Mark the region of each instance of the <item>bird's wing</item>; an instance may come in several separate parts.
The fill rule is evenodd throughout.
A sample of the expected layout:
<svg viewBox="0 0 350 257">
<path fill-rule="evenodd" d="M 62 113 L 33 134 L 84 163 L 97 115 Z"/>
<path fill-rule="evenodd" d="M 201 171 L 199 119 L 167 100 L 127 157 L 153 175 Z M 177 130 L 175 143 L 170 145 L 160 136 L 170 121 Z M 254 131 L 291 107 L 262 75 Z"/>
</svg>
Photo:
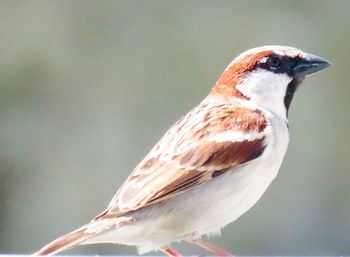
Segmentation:
<svg viewBox="0 0 350 257">
<path fill-rule="evenodd" d="M 107 209 L 95 219 L 99 219 L 115 217 L 123 214 L 175 196 L 213 179 L 239 165 L 253 160 L 261 155 L 266 146 L 264 142 L 268 125 L 268 121 L 261 110 L 231 105 L 217 105 L 201 104 L 181 119 L 170 129 L 153 149 L 137 167 L 124 183 L 110 203 Z"/>
</svg>

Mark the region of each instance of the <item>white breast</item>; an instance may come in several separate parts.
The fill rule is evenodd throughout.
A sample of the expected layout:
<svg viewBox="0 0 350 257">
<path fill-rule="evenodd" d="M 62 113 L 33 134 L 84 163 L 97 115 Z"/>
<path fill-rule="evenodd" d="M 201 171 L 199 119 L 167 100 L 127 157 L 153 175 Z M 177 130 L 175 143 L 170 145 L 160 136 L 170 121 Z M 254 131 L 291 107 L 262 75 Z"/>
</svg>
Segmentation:
<svg viewBox="0 0 350 257">
<path fill-rule="evenodd" d="M 184 195 L 179 197 L 179 201 L 186 203 L 181 206 L 189 206 L 189 208 L 181 209 L 183 218 L 178 225 L 185 224 L 189 217 L 194 218 L 185 230 L 189 234 L 193 232 L 198 235 L 210 233 L 214 233 L 227 224 L 235 220 L 254 205 L 259 199 L 276 176 L 281 165 L 287 149 L 289 137 L 288 134 L 288 129 L 285 122 L 281 119 L 274 117 L 271 121 L 271 127 L 267 136 L 268 144 L 262 156 L 252 162 L 242 165 L 239 169 L 235 169 L 216 179 L 194 190 L 190 195 Z M 193 206 L 196 206 L 197 211 L 195 214 Z"/>
</svg>

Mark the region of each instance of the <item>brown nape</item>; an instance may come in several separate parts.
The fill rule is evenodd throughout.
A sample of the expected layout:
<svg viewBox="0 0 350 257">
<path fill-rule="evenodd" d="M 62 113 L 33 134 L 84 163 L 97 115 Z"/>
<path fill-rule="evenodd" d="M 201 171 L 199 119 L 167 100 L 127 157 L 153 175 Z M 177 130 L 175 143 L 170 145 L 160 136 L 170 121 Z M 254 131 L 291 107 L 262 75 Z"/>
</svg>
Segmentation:
<svg viewBox="0 0 350 257">
<path fill-rule="evenodd" d="M 223 72 L 213 88 L 210 94 L 213 95 L 220 95 L 224 97 L 238 97 L 244 99 L 249 99 L 239 91 L 236 86 L 242 82 L 247 74 L 249 72 L 255 69 L 261 59 L 270 55 L 274 52 L 270 50 L 265 50 L 267 51 L 262 51 L 258 53 L 254 53 L 248 54 L 240 59 L 236 61 Z"/>
</svg>

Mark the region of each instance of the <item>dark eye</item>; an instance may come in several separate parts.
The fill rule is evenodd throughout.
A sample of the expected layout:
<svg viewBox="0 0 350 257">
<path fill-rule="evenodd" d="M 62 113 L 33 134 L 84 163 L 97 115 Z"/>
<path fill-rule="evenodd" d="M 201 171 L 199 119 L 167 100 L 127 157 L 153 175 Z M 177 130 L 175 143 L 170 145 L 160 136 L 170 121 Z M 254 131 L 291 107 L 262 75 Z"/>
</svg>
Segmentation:
<svg viewBox="0 0 350 257">
<path fill-rule="evenodd" d="M 282 62 L 278 57 L 269 57 L 267 61 L 270 67 L 277 68 L 281 66 Z"/>
</svg>

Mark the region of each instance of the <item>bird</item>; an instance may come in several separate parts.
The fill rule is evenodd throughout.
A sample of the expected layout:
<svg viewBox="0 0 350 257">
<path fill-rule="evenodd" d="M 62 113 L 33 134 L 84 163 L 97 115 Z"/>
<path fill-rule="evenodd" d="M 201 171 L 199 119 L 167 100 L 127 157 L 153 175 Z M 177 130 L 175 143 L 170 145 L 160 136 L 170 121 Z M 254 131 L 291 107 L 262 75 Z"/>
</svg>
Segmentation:
<svg viewBox="0 0 350 257">
<path fill-rule="evenodd" d="M 172 257 L 179 257 L 183 255 L 170 246 L 172 242 L 185 241 L 196 245 L 217 256 L 232 256 L 229 252 L 207 241 L 204 237 L 219 234 L 223 227 L 234 221 L 252 207 L 260 198 L 277 175 L 287 150 L 289 139 L 288 112 L 295 92 L 306 76 L 322 70 L 329 66 L 330 62 L 325 59 L 289 46 L 268 45 L 247 50 L 236 57 L 226 68 L 203 101 L 174 124 L 136 167 L 119 189 L 105 210 L 88 223 L 68 234 L 62 236 L 43 247 L 33 255 L 53 255 L 70 248 L 80 245 L 103 243 L 112 243 L 136 246 L 140 255 L 155 250 Z"/>
</svg>

